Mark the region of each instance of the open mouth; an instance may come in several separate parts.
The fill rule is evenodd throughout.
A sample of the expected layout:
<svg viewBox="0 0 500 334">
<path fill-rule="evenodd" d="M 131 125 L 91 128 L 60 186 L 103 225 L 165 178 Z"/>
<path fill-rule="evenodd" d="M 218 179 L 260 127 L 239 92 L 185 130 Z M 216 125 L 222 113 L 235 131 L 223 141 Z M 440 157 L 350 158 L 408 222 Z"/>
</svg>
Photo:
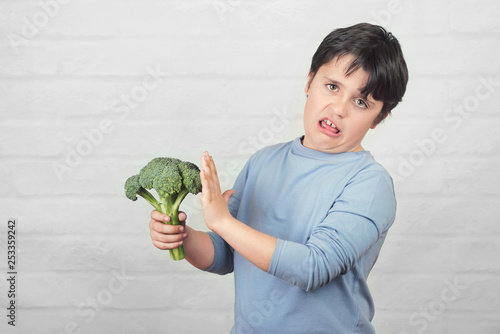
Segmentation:
<svg viewBox="0 0 500 334">
<path fill-rule="evenodd" d="M 335 124 L 329 120 L 327 119 L 321 119 L 319 123 L 320 127 L 326 130 L 330 133 L 335 135 L 339 134 L 341 130 L 337 128 Z"/>
</svg>

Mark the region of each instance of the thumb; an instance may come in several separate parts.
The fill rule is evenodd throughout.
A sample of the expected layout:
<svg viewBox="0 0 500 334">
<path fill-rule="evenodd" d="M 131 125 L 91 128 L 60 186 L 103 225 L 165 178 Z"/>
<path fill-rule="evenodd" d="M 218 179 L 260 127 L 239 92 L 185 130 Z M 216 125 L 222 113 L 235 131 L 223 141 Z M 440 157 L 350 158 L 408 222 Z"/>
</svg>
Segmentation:
<svg viewBox="0 0 500 334">
<path fill-rule="evenodd" d="M 227 190 L 222 194 L 224 201 L 225 199 L 226 204 L 228 204 L 230 197 L 235 194 L 235 190 L 231 189 Z"/>
</svg>

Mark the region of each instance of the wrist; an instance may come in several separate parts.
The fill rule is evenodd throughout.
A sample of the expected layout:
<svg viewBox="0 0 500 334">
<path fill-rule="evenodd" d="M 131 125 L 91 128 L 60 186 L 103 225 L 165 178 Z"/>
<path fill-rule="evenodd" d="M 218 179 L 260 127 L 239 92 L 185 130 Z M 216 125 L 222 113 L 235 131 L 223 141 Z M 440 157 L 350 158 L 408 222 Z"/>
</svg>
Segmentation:
<svg viewBox="0 0 500 334">
<path fill-rule="evenodd" d="M 234 219 L 235 220 L 231 215 L 227 216 L 226 216 L 221 219 L 217 221 L 217 223 L 212 226 L 211 230 L 221 236 L 227 229 L 227 227 L 234 223 Z"/>
</svg>

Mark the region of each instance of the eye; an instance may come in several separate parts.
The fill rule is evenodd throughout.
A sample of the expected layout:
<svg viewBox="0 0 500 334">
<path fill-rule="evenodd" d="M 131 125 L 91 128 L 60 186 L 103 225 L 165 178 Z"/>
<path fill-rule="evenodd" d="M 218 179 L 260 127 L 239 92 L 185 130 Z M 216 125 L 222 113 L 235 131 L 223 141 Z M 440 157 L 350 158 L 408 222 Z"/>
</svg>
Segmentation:
<svg viewBox="0 0 500 334">
<path fill-rule="evenodd" d="M 356 99 L 355 102 L 358 107 L 363 108 L 368 108 L 368 106 L 365 101 L 364 101 L 361 99 Z"/>
<path fill-rule="evenodd" d="M 337 86 L 333 84 L 328 84 L 326 85 L 328 89 L 328 90 L 333 91 L 338 91 L 338 86 Z"/>
</svg>

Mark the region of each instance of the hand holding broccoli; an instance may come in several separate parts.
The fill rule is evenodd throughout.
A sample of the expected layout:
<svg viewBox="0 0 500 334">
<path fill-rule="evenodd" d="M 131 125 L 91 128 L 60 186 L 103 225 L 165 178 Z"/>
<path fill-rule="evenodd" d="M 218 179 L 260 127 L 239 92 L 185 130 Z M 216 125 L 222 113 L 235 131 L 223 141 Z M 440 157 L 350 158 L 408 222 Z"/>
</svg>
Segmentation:
<svg viewBox="0 0 500 334">
<path fill-rule="evenodd" d="M 178 216 L 180 225 L 169 225 L 170 217 L 155 210 L 151 214 L 151 219 L 149 223 L 150 235 L 154 246 L 161 250 L 168 250 L 176 248 L 184 244 L 184 239 L 188 236 L 187 232 L 188 230 L 184 224 L 187 217 L 185 213 L 180 211 Z"/>
<path fill-rule="evenodd" d="M 152 160 L 144 167 L 141 170 L 139 174 L 129 177 L 125 183 L 125 193 L 128 198 L 133 201 L 137 200 L 137 195 L 141 196 L 153 206 L 157 211 L 170 217 L 169 221 L 164 223 L 171 225 L 179 225 L 179 206 L 188 193 L 196 194 L 200 192 L 202 187 L 200 177 L 200 169 L 193 163 L 173 158 L 164 158 L 160 157 Z M 170 250 L 170 255 L 173 260 L 180 260 L 185 258 L 185 251 L 183 246 Z M 155 189 L 160 199 L 155 198 L 148 190 Z"/>
</svg>

